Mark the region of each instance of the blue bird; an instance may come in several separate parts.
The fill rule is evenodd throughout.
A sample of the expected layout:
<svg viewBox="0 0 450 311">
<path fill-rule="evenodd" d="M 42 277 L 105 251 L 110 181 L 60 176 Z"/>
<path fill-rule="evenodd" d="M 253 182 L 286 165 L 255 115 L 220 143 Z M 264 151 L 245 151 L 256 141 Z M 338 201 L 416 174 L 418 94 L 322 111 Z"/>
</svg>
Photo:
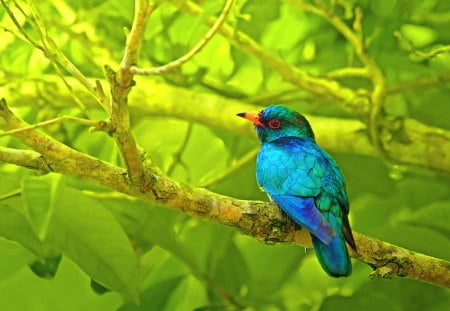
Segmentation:
<svg viewBox="0 0 450 311">
<path fill-rule="evenodd" d="M 306 118 L 297 112 L 283 106 L 269 106 L 258 114 L 246 113 L 236 114 L 253 122 L 261 145 L 257 158 L 256 169 L 256 178 L 258 183 L 277 205 L 294 221 L 310 232 L 317 257 L 322 267 L 329 275 L 337 277 L 350 275 L 352 268 L 345 242 L 349 244 L 353 250 L 357 250 L 348 219 L 349 203 L 342 171 L 331 156 L 316 144 L 314 135 L 310 125 Z"/>
</svg>

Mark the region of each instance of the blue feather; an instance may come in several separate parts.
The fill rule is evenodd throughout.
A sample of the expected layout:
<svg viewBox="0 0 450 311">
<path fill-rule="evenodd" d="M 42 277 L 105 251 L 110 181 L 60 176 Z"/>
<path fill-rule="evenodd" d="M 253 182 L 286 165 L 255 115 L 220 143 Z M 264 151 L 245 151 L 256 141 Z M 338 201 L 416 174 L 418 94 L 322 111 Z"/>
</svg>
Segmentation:
<svg viewBox="0 0 450 311">
<path fill-rule="evenodd" d="M 317 237 L 312 234 L 312 240 L 317 257 L 323 269 L 330 275 L 337 277 L 350 275 L 352 270 L 351 262 L 346 248 L 344 236 L 342 230 L 342 221 L 331 213 L 324 213 L 324 216 L 330 224 L 332 228 L 336 231 L 336 235 L 332 237 L 331 243 L 326 244 Z"/>
<path fill-rule="evenodd" d="M 330 225 L 325 219 L 315 205 L 313 198 L 306 198 L 283 194 L 285 195 L 269 194 L 272 198 L 288 216 L 298 224 L 307 230 L 320 241 L 325 244 L 331 243 L 333 238 L 336 234 Z"/>
<path fill-rule="evenodd" d="M 257 114 L 242 113 L 238 115 L 252 121 L 255 125 L 256 131 L 261 142 L 261 147 L 257 157 L 256 177 L 258 183 L 287 215 L 298 224 L 310 232 L 318 259 L 322 267 L 329 275 L 337 277 L 350 275 L 352 269 L 346 242 L 356 251 L 356 246 L 353 238 L 348 220 L 349 204 L 342 172 L 332 157 L 316 144 L 313 132 L 308 122 L 301 114 L 282 106 L 270 106 Z"/>
</svg>

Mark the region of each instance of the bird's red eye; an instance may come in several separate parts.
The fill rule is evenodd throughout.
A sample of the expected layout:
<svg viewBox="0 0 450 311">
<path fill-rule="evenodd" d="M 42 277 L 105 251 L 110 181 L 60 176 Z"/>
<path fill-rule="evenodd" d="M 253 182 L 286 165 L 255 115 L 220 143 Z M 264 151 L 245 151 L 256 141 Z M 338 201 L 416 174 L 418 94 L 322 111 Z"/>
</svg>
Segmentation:
<svg viewBox="0 0 450 311">
<path fill-rule="evenodd" d="M 271 119 L 268 123 L 268 126 L 273 129 L 279 129 L 281 127 L 281 123 L 279 119 L 273 118 L 275 119 Z"/>
</svg>

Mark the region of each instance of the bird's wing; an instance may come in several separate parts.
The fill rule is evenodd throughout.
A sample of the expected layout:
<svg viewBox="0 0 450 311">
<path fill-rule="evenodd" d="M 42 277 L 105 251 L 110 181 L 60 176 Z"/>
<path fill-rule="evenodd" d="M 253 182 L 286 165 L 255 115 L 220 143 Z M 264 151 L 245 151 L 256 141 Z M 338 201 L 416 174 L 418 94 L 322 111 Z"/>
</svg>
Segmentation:
<svg viewBox="0 0 450 311">
<path fill-rule="evenodd" d="M 283 194 L 284 195 L 271 194 L 272 198 L 288 216 L 298 224 L 303 227 L 319 239 L 326 244 L 328 244 L 332 241 L 332 237 L 336 235 L 328 222 L 324 218 L 315 205 L 314 198 L 307 198 Z"/>
<path fill-rule="evenodd" d="M 320 195 L 322 188 L 322 178 L 324 173 L 320 161 L 322 157 L 321 151 L 313 142 L 302 145 L 302 141 L 294 140 L 277 144 L 267 144 L 262 146 L 257 158 L 257 180 L 260 185 L 272 198 L 289 217 L 325 243 L 330 243 L 331 237 L 336 234 L 322 215 L 315 202 L 315 198 Z"/>
</svg>

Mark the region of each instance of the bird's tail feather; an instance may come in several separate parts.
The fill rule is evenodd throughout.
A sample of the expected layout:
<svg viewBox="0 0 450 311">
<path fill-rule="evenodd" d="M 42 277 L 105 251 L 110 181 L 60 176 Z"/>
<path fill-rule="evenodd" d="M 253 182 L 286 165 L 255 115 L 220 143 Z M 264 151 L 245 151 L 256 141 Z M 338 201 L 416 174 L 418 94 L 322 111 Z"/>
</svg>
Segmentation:
<svg viewBox="0 0 450 311">
<path fill-rule="evenodd" d="M 347 219 L 345 216 L 345 220 L 340 217 L 335 215 L 332 211 L 322 213 L 324 217 L 336 233 L 329 244 L 325 243 L 313 235 L 312 236 L 312 241 L 315 249 L 316 255 L 323 269 L 330 275 L 335 277 L 348 276 L 351 274 L 352 268 L 350 259 L 345 240 L 346 232 L 346 225 L 350 231 Z M 350 240 L 352 247 L 355 245 L 350 230 L 351 239 Z"/>
<path fill-rule="evenodd" d="M 321 240 L 312 235 L 312 241 L 315 249 L 316 255 L 323 269 L 331 276 L 337 277 L 346 276 L 350 276 L 352 269 L 351 262 L 349 256 L 344 239 L 344 238 L 338 235 L 333 237 L 331 242 L 328 244 L 323 243 Z"/>
</svg>

